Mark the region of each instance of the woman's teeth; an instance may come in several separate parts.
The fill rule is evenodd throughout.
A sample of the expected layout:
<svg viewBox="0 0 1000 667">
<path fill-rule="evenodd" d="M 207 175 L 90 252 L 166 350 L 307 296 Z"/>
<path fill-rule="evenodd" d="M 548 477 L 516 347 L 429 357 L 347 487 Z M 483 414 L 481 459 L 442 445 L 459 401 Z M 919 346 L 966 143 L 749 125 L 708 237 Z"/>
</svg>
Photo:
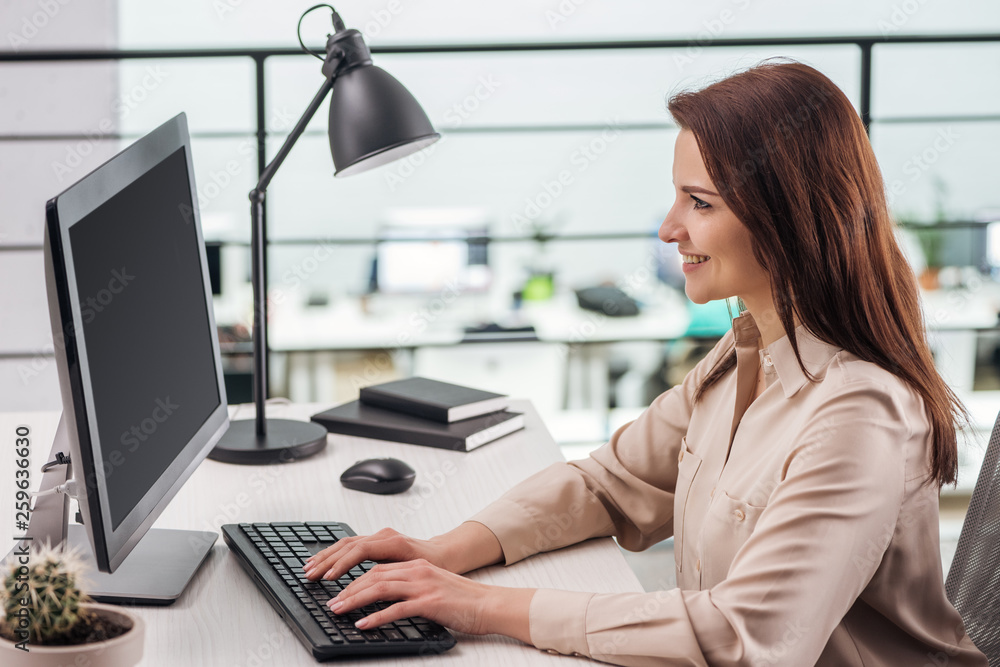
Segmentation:
<svg viewBox="0 0 1000 667">
<path fill-rule="evenodd" d="M 701 263 L 711 258 L 708 256 L 700 256 L 686 255 L 682 255 L 683 263 L 694 264 Z"/>
</svg>

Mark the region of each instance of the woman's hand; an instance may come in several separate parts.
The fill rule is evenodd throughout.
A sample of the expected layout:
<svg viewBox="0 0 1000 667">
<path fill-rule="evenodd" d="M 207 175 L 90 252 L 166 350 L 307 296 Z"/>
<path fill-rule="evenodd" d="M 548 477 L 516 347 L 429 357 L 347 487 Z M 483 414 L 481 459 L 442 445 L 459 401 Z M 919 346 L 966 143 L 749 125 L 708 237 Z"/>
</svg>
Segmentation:
<svg viewBox="0 0 1000 667">
<path fill-rule="evenodd" d="M 368 605 L 380 600 L 397 602 L 358 621 L 357 628 L 366 630 L 403 618 L 421 616 L 458 631 L 473 634 L 499 633 L 530 643 L 529 609 L 534 590 L 506 588 L 478 583 L 443 569 L 423 559 L 408 562 L 380 564 L 353 582 L 328 603 L 335 614 L 343 614 Z"/>
<path fill-rule="evenodd" d="M 320 578 L 336 580 L 364 560 L 389 562 L 421 559 L 452 572 L 461 573 L 499 562 L 503 555 L 499 541 L 489 529 L 477 522 L 465 522 L 450 532 L 427 541 L 408 537 L 388 527 L 370 536 L 360 536 L 344 538 L 307 559 L 304 569 L 308 579 L 314 581 Z"/>
<path fill-rule="evenodd" d="M 359 536 L 343 538 L 333 545 L 311 556 L 304 565 L 304 570 L 309 580 L 325 579 L 336 580 L 364 560 L 387 561 L 407 561 L 419 559 L 438 565 L 444 564 L 445 546 L 429 540 L 421 540 L 409 537 L 389 528 L 385 528 L 370 536 Z"/>
</svg>

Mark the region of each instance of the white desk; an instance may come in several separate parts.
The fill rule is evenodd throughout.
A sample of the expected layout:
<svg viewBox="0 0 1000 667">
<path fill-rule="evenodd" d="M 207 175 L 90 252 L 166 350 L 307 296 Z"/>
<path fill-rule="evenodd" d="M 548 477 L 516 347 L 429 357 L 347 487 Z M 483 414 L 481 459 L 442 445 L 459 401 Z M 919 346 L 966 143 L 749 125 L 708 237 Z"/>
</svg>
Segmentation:
<svg viewBox="0 0 1000 667">
<path fill-rule="evenodd" d="M 486 310 L 463 307 L 460 301 L 446 302 L 442 298 L 413 298 L 394 301 L 395 308 L 380 306 L 377 313 L 365 314 L 358 299 L 343 298 L 325 307 L 309 307 L 292 304 L 283 305 L 274 314 L 268 330 L 269 348 L 277 352 L 301 352 L 334 350 L 375 349 L 390 350 L 420 347 L 453 345 L 463 341 L 465 326 L 477 324 L 476 313 L 480 319 L 492 319 Z M 669 340 L 683 336 L 690 321 L 685 296 L 665 287 L 655 293 L 656 299 L 641 310 L 640 315 L 629 317 L 612 317 L 579 308 L 574 294 L 564 291 L 546 302 L 524 303 L 519 314 L 524 323 L 535 326 L 538 341 L 555 343 L 580 344 L 635 340 Z M 510 312 L 493 313 L 492 318 L 504 320 Z"/>
<path fill-rule="evenodd" d="M 528 475 L 562 458 L 558 449 L 530 404 L 520 402 L 517 407 L 526 410 L 527 428 L 468 454 L 333 435 L 323 453 L 306 460 L 282 465 L 250 467 L 205 460 L 160 517 L 154 527 L 218 530 L 219 525 L 236 522 L 329 520 L 344 521 L 362 535 L 389 526 L 424 539 L 454 527 Z M 221 537 L 182 597 L 171 607 L 132 607 L 146 622 L 145 655 L 142 665 L 309 665 L 316 664 L 230 554 Z M 472 573 L 470 578 L 491 584 L 605 592 L 640 592 L 641 586 L 611 539 L 594 540 L 554 553 L 538 555 L 508 568 L 497 566 Z M 590 661 L 549 654 L 496 634 L 478 637 L 458 634 L 458 645 L 441 656 L 358 661 L 350 664 L 559 665 Z M 17 424 L 30 426 L 32 488 L 36 488 L 41 476 L 37 471 L 48 453 L 57 418 L 55 412 L 38 413 L 0 413 L 0 442 L 5 452 L 0 461 L 0 541 L 11 545 L 14 503 L 14 435 Z M 399 457 L 417 470 L 417 484 L 402 495 L 378 496 L 347 490 L 339 484 L 339 474 L 356 460 L 378 456 Z M 304 418 L 327 406 L 269 406 L 268 414 Z M 252 405 L 240 409 L 239 419 L 253 414 Z"/>
</svg>

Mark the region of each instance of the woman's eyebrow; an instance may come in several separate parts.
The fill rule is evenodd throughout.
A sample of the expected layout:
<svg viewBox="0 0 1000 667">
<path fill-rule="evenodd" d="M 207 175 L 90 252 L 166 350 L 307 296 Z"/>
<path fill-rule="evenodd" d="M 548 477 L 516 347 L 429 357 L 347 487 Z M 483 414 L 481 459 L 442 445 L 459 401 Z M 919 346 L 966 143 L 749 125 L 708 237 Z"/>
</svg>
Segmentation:
<svg viewBox="0 0 1000 667">
<path fill-rule="evenodd" d="M 686 193 L 698 193 L 705 194 L 719 197 L 718 193 L 702 188 L 698 186 L 683 186 L 680 190 Z"/>
</svg>

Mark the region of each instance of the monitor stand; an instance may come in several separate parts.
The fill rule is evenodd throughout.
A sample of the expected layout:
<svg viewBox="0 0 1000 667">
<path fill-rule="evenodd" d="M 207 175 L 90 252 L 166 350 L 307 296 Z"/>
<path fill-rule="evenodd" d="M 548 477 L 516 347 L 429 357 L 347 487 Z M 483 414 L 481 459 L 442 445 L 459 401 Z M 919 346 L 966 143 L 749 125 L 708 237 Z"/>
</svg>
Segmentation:
<svg viewBox="0 0 1000 667">
<path fill-rule="evenodd" d="M 212 549 L 218 535 L 214 532 L 162 529 L 150 529 L 113 573 L 109 574 L 98 571 L 85 526 L 74 523 L 68 527 L 67 543 L 78 548 L 86 561 L 83 578 L 88 584 L 84 591 L 97 602 L 134 605 L 170 605 L 178 599 Z"/>
<path fill-rule="evenodd" d="M 78 549 L 84 561 L 82 577 L 86 585 L 81 588 L 96 602 L 137 605 L 170 605 L 178 599 L 212 549 L 219 535 L 215 532 L 165 529 L 149 529 L 121 564 L 111 574 L 99 572 L 85 525 L 69 524 L 69 496 L 60 492 L 35 498 L 27 529 L 24 536 L 14 536 L 17 541 L 7 558 L 24 548 L 36 548 L 48 543 L 54 546 L 65 543 Z M 39 491 L 46 491 L 66 482 L 70 476 L 72 463 L 67 459 L 70 451 L 66 419 L 61 415 L 48 461 L 66 461 L 44 468 Z"/>
</svg>

